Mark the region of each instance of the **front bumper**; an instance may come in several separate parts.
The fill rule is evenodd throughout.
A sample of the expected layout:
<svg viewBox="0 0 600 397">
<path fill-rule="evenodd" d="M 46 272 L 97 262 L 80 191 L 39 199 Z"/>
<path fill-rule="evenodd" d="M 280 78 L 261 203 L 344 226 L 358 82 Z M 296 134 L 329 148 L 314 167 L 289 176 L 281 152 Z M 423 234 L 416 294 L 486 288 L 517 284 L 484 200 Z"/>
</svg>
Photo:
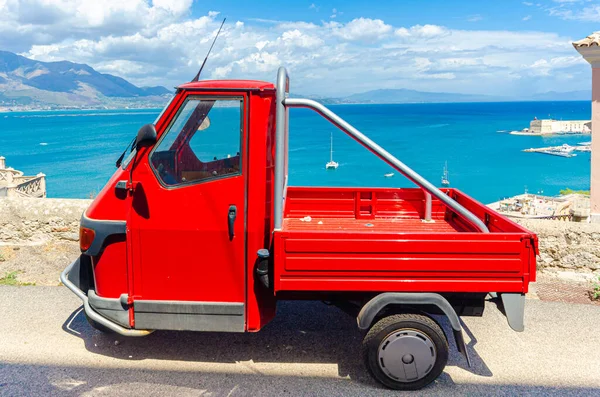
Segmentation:
<svg viewBox="0 0 600 397">
<path fill-rule="evenodd" d="M 91 306 L 89 300 L 88 295 L 77 286 L 73 282 L 69 277 L 70 273 L 75 269 L 78 273 L 80 266 L 80 258 L 78 258 L 68 266 L 60 275 L 60 281 L 78 297 L 82 300 L 85 312 L 89 318 L 111 330 L 119 334 L 126 336 L 145 336 L 153 332 L 152 330 L 139 330 L 126 328 L 104 317 L 96 312 Z"/>
</svg>

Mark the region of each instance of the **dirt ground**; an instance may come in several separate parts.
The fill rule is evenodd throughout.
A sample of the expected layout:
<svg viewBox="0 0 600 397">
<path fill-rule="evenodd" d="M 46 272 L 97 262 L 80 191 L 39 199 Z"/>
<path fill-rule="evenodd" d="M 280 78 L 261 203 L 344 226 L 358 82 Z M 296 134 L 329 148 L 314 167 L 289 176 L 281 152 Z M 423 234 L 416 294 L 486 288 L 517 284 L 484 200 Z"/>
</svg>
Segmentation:
<svg viewBox="0 0 600 397">
<path fill-rule="evenodd" d="M 0 203 L 0 281 L 8 275 L 19 283 L 33 283 L 37 285 L 59 285 L 59 273 L 80 254 L 78 241 L 79 221 L 83 212 L 89 204 L 91 200 L 60 199 L 1 198 Z"/>
<path fill-rule="evenodd" d="M 78 242 L 70 241 L 52 241 L 40 245 L 18 246 L 0 246 L 0 279 L 9 274 L 16 272 L 16 278 L 19 283 L 31 283 L 36 285 L 51 286 L 59 285 L 59 278 L 60 272 L 80 254 L 79 246 Z"/>
</svg>

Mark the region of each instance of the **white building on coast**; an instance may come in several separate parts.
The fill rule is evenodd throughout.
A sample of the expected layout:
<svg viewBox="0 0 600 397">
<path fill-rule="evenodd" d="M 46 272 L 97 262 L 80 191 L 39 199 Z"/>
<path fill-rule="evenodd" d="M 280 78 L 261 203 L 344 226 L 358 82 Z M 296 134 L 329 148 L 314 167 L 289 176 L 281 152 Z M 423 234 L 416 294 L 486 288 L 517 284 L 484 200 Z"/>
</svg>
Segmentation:
<svg viewBox="0 0 600 397">
<path fill-rule="evenodd" d="M 542 135 L 545 134 L 556 134 L 579 133 L 584 133 L 588 134 L 591 133 L 591 120 L 563 120 L 541 119 L 534 118 L 530 123 L 529 133 Z"/>
</svg>

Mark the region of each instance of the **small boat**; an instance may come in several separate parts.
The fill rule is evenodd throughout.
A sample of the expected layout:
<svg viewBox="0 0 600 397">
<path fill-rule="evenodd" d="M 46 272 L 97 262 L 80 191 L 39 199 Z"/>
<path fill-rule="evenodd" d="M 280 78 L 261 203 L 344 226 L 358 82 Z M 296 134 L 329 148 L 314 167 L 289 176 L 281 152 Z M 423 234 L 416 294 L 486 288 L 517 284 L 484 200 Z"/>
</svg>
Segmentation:
<svg viewBox="0 0 600 397">
<path fill-rule="evenodd" d="M 577 156 L 576 155 L 576 154 L 560 150 L 542 150 L 538 152 L 540 153 L 547 154 L 556 156 L 569 158 Z"/>
<path fill-rule="evenodd" d="M 334 161 L 333 160 L 332 153 L 333 155 L 333 138 L 331 133 L 330 144 L 330 160 L 326 165 L 326 169 L 337 169 L 339 165 L 340 164 Z"/>
<path fill-rule="evenodd" d="M 394 176 L 394 174 L 395 173 L 392 172 L 384 174 L 384 177 L 389 178 Z"/>
<path fill-rule="evenodd" d="M 450 184 L 448 176 L 448 172 L 447 163 L 446 161 L 445 164 L 443 174 L 441 180 L 442 187 L 443 186 L 449 186 Z"/>
</svg>

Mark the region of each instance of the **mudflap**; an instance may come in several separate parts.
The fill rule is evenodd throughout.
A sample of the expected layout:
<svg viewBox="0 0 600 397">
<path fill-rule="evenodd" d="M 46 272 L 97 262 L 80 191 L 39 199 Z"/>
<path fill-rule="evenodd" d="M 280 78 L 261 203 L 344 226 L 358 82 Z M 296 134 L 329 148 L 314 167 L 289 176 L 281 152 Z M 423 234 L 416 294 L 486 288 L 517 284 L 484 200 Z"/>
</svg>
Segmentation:
<svg viewBox="0 0 600 397">
<path fill-rule="evenodd" d="M 501 293 L 500 295 L 504 309 L 505 314 L 507 318 L 509 326 L 514 330 L 518 332 L 524 331 L 524 317 L 525 295 L 518 293 Z"/>
<path fill-rule="evenodd" d="M 462 331 L 463 330 L 459 330 L 453 329 L 453 333 L 457 347 L 458 351 L 463 355 L 466 360 L 469 367 L 471 367 L 472 366 L 464 338 Z"/>
</svg>

